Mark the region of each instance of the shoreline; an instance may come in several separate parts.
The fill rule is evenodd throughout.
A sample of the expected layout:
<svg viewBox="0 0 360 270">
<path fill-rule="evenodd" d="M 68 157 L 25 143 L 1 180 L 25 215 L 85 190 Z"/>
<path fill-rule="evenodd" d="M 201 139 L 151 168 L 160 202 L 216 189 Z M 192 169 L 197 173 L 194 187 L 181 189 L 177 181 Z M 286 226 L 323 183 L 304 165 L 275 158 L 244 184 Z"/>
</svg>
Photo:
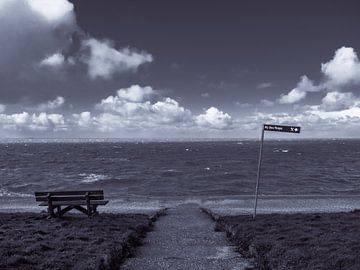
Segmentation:
<svg viewBox="0 0 360 270">
<path fill-rule="evenodd" d="M 360 234 L 360 210 L 355 210 L 350 212 L 328 213 L 308 213 L 286 214 L 259 214 L 254 221 L 250 215 L 224 216 L 215 213 L 207 209 L 203 209 L 216 223 L 216 230 L 225 231 L 230 241 L 235 244 L 239 252 L 245 257 L 253 260 L 257 269 L 266 269 L 270 270 L 281 269 L 305 269 L 309 270 L 316 269 L 358 269 L 360 264 L 360 242 L 358 241 Z"/>
<path fill-rule="evenodd" d="M 241 195 L 227 196 L 223 195 L 219 196 L 183 196 L 173 197 L 175 196 L 159 197 L 155 196 L 142 198 L 136 197 L 121 197 L 121 199 L 109 195 L 107 197 L 111 202 L 100 212 L 105 213 L 123 214 L 128 213 L 133 214 L 137 213 L 142 214 L 150 214 L 165 208 L 171 208 L 186 203 L 196 203 L 200 207 L 205 208 L 222 215 L 248 215 L 253 213 L 253 205 L 254 195 Z M 258 203 L 258 214 L 270 214 L 315 213 L 319 212 L 324 213 L 334 213 L 351 211 L 356 209 L 360 209 L 360 195 L 264 195 L 260 195 Z M 33 195 L 26 197 L 0 197 L 0 213 L 31 212 L 39 212 L 47 210 L 35 204 Z"/>
<path fill-rule="evenodd" d="M 0 213 L 0 262 L 0 269 L 56 269 L 110 269 L 118 269 L 127 257 L 132 256 L 135 250 L 142 242 L 147 232 L 151 230 L 153 224 L 160 216 L 165 214 L 165 208 L 151 215 L 139 214 L 114 214 L 102 213 L 97 216 L 90 218 L 80 214 L 69 214 L 60 219 L 46 219 L 46 214 L 34 213 Z"/>
</svg>

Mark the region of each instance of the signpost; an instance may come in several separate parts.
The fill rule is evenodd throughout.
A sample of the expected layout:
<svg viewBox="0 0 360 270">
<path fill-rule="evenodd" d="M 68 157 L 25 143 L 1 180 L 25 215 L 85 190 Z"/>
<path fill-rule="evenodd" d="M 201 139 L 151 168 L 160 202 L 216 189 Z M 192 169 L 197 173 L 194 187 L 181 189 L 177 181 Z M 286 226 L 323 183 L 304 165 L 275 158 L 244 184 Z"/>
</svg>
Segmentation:
<svg viewBox="0 0 360 270">
<path fill-rule="evenodd" d="M 292 133 L 300 133 L 301 127 L 297 126 L 292 126 L 276 125 L 264 124 L 262 129 L 261 140 L 259 158 L 258 163 L 257 178 L 255 196 L 254 208 L 253 219 L 257 218 L 256 217 L 257 203 L 258 199 L 259 183 L 261 171 L 262 154 L 263 150 L 264 132 L 267 131 L 281 132 Z"/>
</svg>

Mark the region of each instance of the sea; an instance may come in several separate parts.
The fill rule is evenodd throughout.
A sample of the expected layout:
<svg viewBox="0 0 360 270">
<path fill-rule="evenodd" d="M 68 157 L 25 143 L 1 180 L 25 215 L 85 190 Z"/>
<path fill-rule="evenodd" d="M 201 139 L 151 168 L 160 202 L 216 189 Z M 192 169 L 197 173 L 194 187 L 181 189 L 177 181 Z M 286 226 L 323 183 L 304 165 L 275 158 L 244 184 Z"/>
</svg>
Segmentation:
<svg viewBox="0 0 360 270">
<path fill-rule="evenodd" d="M 160 141 L 97 139 L 88 140 L 78 139 L 47 140 L 37 139 L 14 139 L 0 141 L 0 212 L 29 211 L 37 211 L 46 210 L 35 202 L 34 191 L 75 190 L 104 190 L 106 198 L 111 202 L 101 209 L 106 212 L 145 212 L 186 203 L 195 203 L 221 213 L 230 214 L 251 214 L 253 210 L 260 142 L 256 140 L 224 140 Z M 322 140 L 268 140 L 264 143 L 259 190 L 258 212 L 269 213 L 285 212 L 348 211 L 360 208 L 360 140 L 326 139 Z"/>
</svg>

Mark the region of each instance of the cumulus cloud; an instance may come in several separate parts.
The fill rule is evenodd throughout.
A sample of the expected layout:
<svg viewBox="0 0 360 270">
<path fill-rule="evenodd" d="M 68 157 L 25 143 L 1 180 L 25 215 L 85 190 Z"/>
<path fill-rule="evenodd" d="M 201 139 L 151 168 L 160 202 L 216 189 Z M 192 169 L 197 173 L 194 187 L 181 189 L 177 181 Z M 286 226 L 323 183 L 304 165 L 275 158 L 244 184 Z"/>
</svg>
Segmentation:
<svg viewBox="0 0 360 270">
<path fill-rule="evenodd" d="M 57 22 L 63 20 L 63 18 L 67 16 L 73 12 L 73 4 L 67 1 L 61 0 L 54 0 L 50 1 L 46 0 L 27 0 L 32 10 L 33 10 L 39 14 L 44 18 L 49 21 L 53 22 Z"/>
<path fill-rule="evenodd" d="M 210 107 L 210 108 L 206 110 L 204 114 L 201 114 L 196 117 L 195 120 L 198 125 L 202 127 L 207 127 L 217 129 L 230 129 L 233 123 L 232 119 L 230 115 L 221 111 L 215 107 Z"/>
<path fill-rule="evenodd" d="M 36 109 L 40 111 L 53 110 L 57 109 L 61 107 L 65 104 L 65 98 L 61 97 L 62 96 L 57 96 L 54 100 L 50 100 L 44 103 L 39 104 Z"/>
<path fill-rule="evenodd" d="M 48 56 L 45 58 L 40 62 L 40 66 L 60 67 L 61 66 L 64 64 L 65 60 L 64 56 L 60 53 L 55 53 L 55 54 Z"/>
<path fill-rule="evenodd" d="M 0 11 L 0 35 L 3 41 L 0 45 L 2 60 L 0 64 L 0 72 L 11 75 L 15 72 L 24 71 L 24 69 L 30 71 L 32 65 L 46 56 L 65 47 L 68 42 L 70 36 L 76 29 L 76 24 L 73 4 L 66 0 L 55 0 L 50 2 L 45 0 L 12 0 L 3 2 Z"/>
<path fill-rule="evenodd" d="M 355 122 L 360 123 L 360 104 L 359 102 L 355 102 L 351 107 L 333 111 L 325 111 L 320 109 L 312 108 L 312 110 L 307 111 L 303 114 L 307 117 L 303 120 L 308 121 L 309 117 L 314 116 L 318 117 L 318 122 L 322 123 L 326 122 L 326 123 L 334 126 L 338 124 L 339 123 L 349 123 Z"/>
<path fill-rule="evenodd" d="M 279 104 L 292 104 L 300 101 L 304 99 L 305 99 L 307 91 L 308 92 L 315 92 L 320 90 L 321 88 L 317 86 L 315 86 L 313 82 L 306 76 L 302 76 L 296 87 L 286 94 L 282 94 L 278 100 Z"/>
<path fill-rule="evenodd" d="M 154 103 L 153 103 L 148 99 L 157 92 L 148 86 L 142 87 L 138 85 L 134 85 L 128 88 L 119 89 L 116 96 L 110 96 L 104 99 L 99 104 L 95 105 L 97 109 L 104 111 L 104 114 L 97 118 L 98 122 L 107 125 L 111 122 L 113 122 L 118 125 L 121 121 L 125 123 L 144 126 L 155 126 L 161 124 L 168 124 L 172 123 L 182 125 L 189 121 L 191 112 L 180 106 L 178 102 L 168 97 Z"/>
<path fill-rule="evenodd" d="M 105 132 L 117 130 L 121 128 L 140 129 L 171 127 L 174 129 L 191 125 L 190 111 L 180 106 L 178 102 L 168 97 L 163 100 L 152 104 L 148 101 L 144 103 L 125 103 L 125 109 L 117 109 L 114 111 L 107 111 L 98 115 L 93 118 L 93 123 L 101 131 Z"/>
<path fill-rule="evenodd" d="M 31 110 L 42 111 L 38 113 L 30 113 L 26 111 L 21 113 L 8 114 L 0 113 L 0 130 L 18 132 L 18 134 L 30 134 L 35 137 L 37 131 L 41 134 L 61 131 L 66 133 L 61 134 L 71 134 L 79 132 L 88 136 L 94 135 L 119 134 L 134 134 L 137 132 L 151 132 L 158 135 L 166 131 L 167 136 L 171 136 L 175 132 L 202 132 L 212 130 L 228 130 L 234 128 L 234 124 L 230 115 L 214 107 L 209 108 L 203 113 L 199 115 L 193 115 L 190 111 L 179 104 L 179 102 L 169 97 L 161 97 L 158 91 L 149 86 L 130 85 L 130 87 L 117 90 L 115 95 L 108 96 L 95 105 L 95 110 L 69 114 L 51 113 L 48 112 L 62 107 L 65 103 L 65 99 L 59 96 L 54 99 L 40 104 Z"/>
<path fill-rule="evenodd" d="M 326 82 L 327 87 L 331 89 L 335 87 L 340 87 L 349 84 L 360 84 L 360 62 L 358 57 L 356 53 L 353 48 L 349 47 L 342 47 L 336 51 L 334 57 L 330 61 L 321 64 L 321 70 L 326 78 Z"/>
<path fill-rule="evenodd" d="M 27 112 L 21 112 L 23 113 L 9 114 L 11 115 L 4 114 L 0 114 L 0 124 L 1 128 L 5 130 L 26 131 L 54 131 L 67 130 L 67 126 L 65 122 L 64 116 L 61 114 L 48 114 L 44 112 L 37 114 L 30 114 Z"/>
<path fill-rule="evenodd" d="M 160 123 L 167 124 L 176 123 L 180 123 L 181 125 L 186 124 L 189 120 L 191 114 L 190 111 L 179 105 L 179 103 L 175 100 L 171 98 L 167 97 L 161 101 L 156 102 L 152 107 L 152 110 L 154 114 Z"/>
<path fill-rule="evenodd" d="M 109 96 L 104 99 L 102 99 L 100 103 L 96 105 L 97 108 L 104 111 L 109 111 L 118 113 L 124 115 L 131 115 L 141 112 L 139 111 L 144 111 L 148 110 L 149 106 L 151 105 L 149 101 L 143 102 L 145 98 L 148 98 L 156 92 L 149 86 L 142 87 L 138 85 L 133 85 L 128 88 L 122 88 L 117 91 L 117 95 L 113 96 Z"/>
<path fill-rule="evenodd" d="M 60 55 L 52 56 L 58 52 L 60 53 L 68 46 L 72 33 L 78 29 L 77 27 L 73 5 L 67 0 L 44 1 L 32 0 L 1 0 L 2 4 L 0 11 L 0 52 L 1 56 L 0 67 L 0 79 L 2 87 L 0 94 L 0 99 L 10 103 L 14 103 L 25 100 L 35 103 L 44 92 L 54 92 L 59 88 L 58 84 L 61 79 L 56 73 L 50 74 L 47 67 L 53 65 L 51 69 L 55 71 L 60 69 L 54 67 L 56 65 L 60 66 L 61 59 Z M 67 91 L 65 87 L 63 91 Z"/>
<path fill-rule="evenodd" d="M 132 85 L 131 87 L 117 90 L 117 95 L 120 100 L 121 99 L 133 102 L 140 102 L 144 101 L 144 99 L 148 98 L 155 94 L 155 91 L 149 86 L 142 87 L 138 85 Z"/>
<path fill-rule="evenodd" d="M 340 134 L 340 136 L 347 136 L 351 130 L 357 137 L 357 132 L 360 122 L 360 100 L 350 92 L 343 93 L 334 91 L 335 92 L 328 92 L 319 105 L 307 106 L 299 107 L 300 110 L 292 112 L 283 112 L 268 114 L 258 112 L 253 116 L 250 117 L 246 120 L 250 123 L 254 123 L 258 126 L 263 123 L 267 122 L 272 123 L 298 125 L 304 127 L 304 131 L 307 130 L 313 133 L 308 133 L 310 137 L 313 137 L 324 132 L 331 132 L 328 134 Z"/>
<path fill-rule="evenodd" d="M 336 132 L 332 127 L 342 126 L 342 128 L 336 130 L 349 130 L 353 127 L 353 131 L 357 130 L 360 123 L 360 99 L 351 92 L 344 91 L 351 86 L 355 86 L 360 84 L 360 61 L 354 49 L 350 47 L 340 47 L 335 53 L 332 59 L 327 62 L 321 64 L 322 77 L 319 84 L 315 85 L 307 76 L 302 76 L 296 87 L 286 94 L 282 94 L 277 101 L 281 104 L 292 104 L 304 100 L 309 93 L 323 91 L 325 92 L 320 104 L 314 105 L 297 106 L 293 112 L 277 113 L 270 114 L 256 113 L 252 121 L 253 123 L 268 122 L 272 122 L 282 124 L 298 124 L 314 130 L 324 130 L 328 128 L 332 133 Z"/>
<path fill-rule="evenodd" d="M 90 112 L 89 111 L 85 111 L 78 114 L 73 114 L 75 124 L 81 128 L 88 128 L 93 125 L 93 123 L 94 119 L 92 117 Z"/>
<path fill-rule="evenodd" d="M 175 100 L 169 97 L 161 98 L 153 103 L 151 100 L 158 96 L 159 91 L 154 90 L 149 86 L 144 86 L 134 85 L 127 88 L 119 89 L 114 96 L 109 96 L 101 100 L 95 107 L 101 112 L 94 116 L 89 112 L 84 112 L 72 115 L 77 126 L 84 127 L 92 127 L 103 132 L 110 132 L 123 129 L 139 129 L 143 130 L 152 129 L 193 129 L 199 128 L 204 129 L 231 129 L 233 122 L 230 115 L 221 111 L 214 107 L 209 108 L 205 113 L 197 116 L 193 116 L 190 110 L 183 107 Z"/>
<path fill-rule="evenodd" d="M 333 58 L 327 62 L 321 64 L 321 71 L 323 75 L 322 81 L 319 85 L 315 85 L 307 76 L 302 76 L 296 88 L 292 89 L 288 94 L 282 94 L 278 100 L 279 104 L 291 104 L 304 100 L 308 92 L 315 92 L 323 90 L 332 92 L 337 91 L 343 91 L 345 87 L 352 85 L 356 85 L 360 84 L 360 61 L 354 49 L 350 47 L 342 47 L 335 51 L 335 54 Z"/>
<path fill-rule="evenodd" d="M 324 98 L 322 99 L 322 103 L 320 107 L 322 110 L 327 111 L 332 111 L 343 110 L 348 108 L 352 106 L 356 103 L 356 99 L 353 93 L 349 92 L 341 93 L 343 92 L 332 91 L 334 92 L 328 92 Z"/>
<path fill-rule="evenodd" d="M 282 94 L 278 100 L 279 103 L 282 104 L 292 104 L 300 101 L 301 100 L 305 99 L 307 93 L 296 88 L 294 88 L 287 94 Z"/>
<path fill-rule="evenodd" d="M 79 84 L 88 91 L 94 93 L 102 83 L 93 84 L 93 79 L 110 79 L 127 71 L 135 72 L 141 64 L 153 62 L 151 54 L 128 47 L 124 48 L 117 48 L 111 40 L 99 40 L 84 32 L 77 23 L 74 5 L 68 0 L 0 0 L 0 52 L 1 56 L 0 67 L 0 78 L 3 89 L 0 94 L 1 100 L 14 103 L 23 100 L 34 102 L 47 93 L 79 98 L 77 94 L 73 91 Z"/>
<path fill-rule="evenodd" d="M 110 41 L 106 40 L 101 41 L 93 38 L 89 38 L 91 39 L 84 40 L 82 44 L 83 47 L 89 50 L 89 55 L 83 57 L 83 61 L 88 64 L 88 72 L 89 76 L 93 79 L 99 78 L 108 79 L 112 77 L 116 73 L 121 73 L 125 71 L 133 70 L 136 71 L 139 66 L 145 63 L 149 63 L 153 61 L 153 56 L 145 52 L 138 52 L 132 49 L 128 48 L 124 48 L 119 50 L 115 49 Z"/>
<path fill-rule="evenodd" d="M 302 92 L 316 92 L 321 90 L 322 88 L 322 87 L 314 85 L 313 81 L 309 79 L 305 74 L 304 77 L 303 75 L 297 85 L 296 89 L 297 89 Z"/>
</svg>

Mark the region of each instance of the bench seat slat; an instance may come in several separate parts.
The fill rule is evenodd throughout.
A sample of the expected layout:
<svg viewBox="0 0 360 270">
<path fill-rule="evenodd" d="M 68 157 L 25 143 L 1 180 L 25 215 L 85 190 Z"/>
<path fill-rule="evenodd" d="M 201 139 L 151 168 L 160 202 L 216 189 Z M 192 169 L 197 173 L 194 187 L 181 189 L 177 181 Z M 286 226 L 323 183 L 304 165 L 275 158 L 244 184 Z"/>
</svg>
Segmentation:
<svg viewBox="0 0 360 270">
<path fill-rule="evenodd" d="M 81 200 L 79 201 L 55 201 L 51 204 L 54 206 L 58 206 L 73 205 L 87 205 L 87 203 L 85 200 Z M 90 205 L 105 205 L 110 201 L 104 200 L 92 200 L 94 201 L 90 201 Z M 40 206 L 46 206 L 48 205 L 47 202 L 43 202 L 38 205 Z"/>
<path fill-rule="evenodd" d="M 67 196 L 63 195 L 51 195 L 51 200 L 54 201 L 72 201 L 85 200 L 85 195 L 80 195 L 82 196 L 76 195 Z M 92 200 L 103 200 L 105 196 L 101 195 L 89 195 L 89 199 Z M 37 196 L 36 199 L 36 201 L 40 202 L 41 201 L 47 201 L 47 196 Z"/>
<path fill-rule="evenodd" d="M 35 192 L 35 195 L 36 197 L 41 196 L 45 196 L 49 193 L 52 195 L 60 195 L 58 196 L 65 195 L 85 195 L 88 191 L 89 195 L 103 195 L 103 190 L 87 190 L 89 191 L 83 190 L 85 191 L 47 191 Z"/>
</svg>

